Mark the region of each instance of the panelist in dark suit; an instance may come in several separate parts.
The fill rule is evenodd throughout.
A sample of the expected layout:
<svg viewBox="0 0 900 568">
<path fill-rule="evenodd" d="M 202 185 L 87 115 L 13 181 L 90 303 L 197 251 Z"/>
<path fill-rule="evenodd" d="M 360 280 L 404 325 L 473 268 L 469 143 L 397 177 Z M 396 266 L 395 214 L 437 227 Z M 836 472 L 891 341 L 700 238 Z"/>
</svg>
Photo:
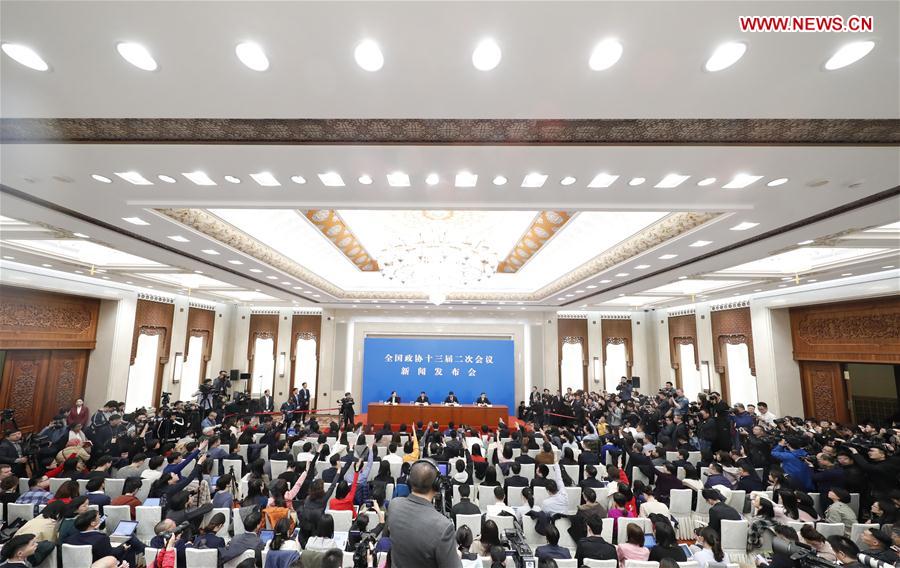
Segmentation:
<svg viewBox="0 0 900 568">
<path fill-rule="evenodd" d="M 310 409 L 311 397 L 310 392 L 308 388 L 308 384 L 305 382 L 303 382 L 297 394 L 297 410 L 303 411 L 307 411 Z"/>
<path fill-rule="evenodd" d="M 444 404 L 460 404 L 459 400 L 453 391 L 450 391 L 448 395 L 444 400 Z"/>
<path fill-rule="evenodd" d="M 418 396 L 414 402 L 417 404 L 430 404 L 429 398 L 428 397 L 425 392 L 426 391 L 422 391 L 419 396 Z"/>
<path fill-rule="evenodd" d="M 397 404 L 401 403 L 401 396 L 400 398 L 396 391 L 392 391 L 391 395 L 386 401 L 386 403 L 391 404 Z"/>
<path fill-rule="evenodd" d="M 490 405 L 491 403 L 489 399 L 487 397 L 485 393 L 481 393 L 479 397 L 475 402 L 476 405 L 483 406 Z"/>
<path fill-rule="evenodd" d="M 270 412 L 274 411 L 274 401 L 269 390 L 264 390 L 263 394 L 259 400 L 259 407 L 261 412 Z"/>
</svg>

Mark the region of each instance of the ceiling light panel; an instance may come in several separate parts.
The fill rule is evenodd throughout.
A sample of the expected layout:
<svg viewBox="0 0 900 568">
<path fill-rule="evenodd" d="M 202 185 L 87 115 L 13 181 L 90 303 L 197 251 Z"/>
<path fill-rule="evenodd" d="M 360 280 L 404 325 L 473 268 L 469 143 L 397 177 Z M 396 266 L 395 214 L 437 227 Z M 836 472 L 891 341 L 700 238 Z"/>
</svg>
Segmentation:
<svg viewBox="0 0 900 568">
<path fill-rule="evenodd" d="M 456 174 L 455 181 L 455 186 L 462 188 L 471 188 L 476 186 L 478 176 L 467 171 L 463 171 Z"/>
<path fill-rule="evenodd" d="M 617 63 L 621 57 L 623 52 L 623 47 L 621 43 L 614 39 L 606 39 L 597 44 L 592 51 L 589 61 L 589 67 L 595 71 L 602 71 L 608 69 Z"/>
<path fill-rule="evenodd" d="M 733 65 L 742 58 L 747 49 L 747 45 L 742 42 L 728 42 L 718 46 L 712 55 L 707 61 L 705 65 L 706 70 L 710 72 L 717 72 L 725 69 Z"/>
<path fill-rule="evenodd" d="M 522 182 L 521 187 L 526 188 L 539 188 L 543 186 L 548 176 L 540 173 L 532 172 L 525 176 Z"/>
<path fill-rule="evenodd" d="M 256 173 L 251 173 L 249 176 L 261 186 L 268 187 L 272 187 L 281 186 L 280 182 L 276 179 L 274 175 L 267 171 Z"/>
<path fill-rule="evenodd" d="M 143 186 L 152 185 L 154 184 L 139 173 L 135 171 L 128 171 L 126 172 L 114 172 L 116 176 L 132 184 Z"/>
<path fill-rule="evenodd" d="M 375 72 L 381 69 L 384 64 L 384 57 L 378 44 L 374 40 L 366 39 L 359 43 L 354 51 L 354 58 L 359 67 L 370 72 Z"/>
<path fill-rule="evenodd" d="M 389 186 L 394 187 L 410 187 L 410 180 L 409 175 L 401 171 L 396 171 L 387 175 L 387 179 Z"/>
<path fill-rule="evenodd" d="M 619 176 L 605 173 L 599 173 L 590 182 L 587 187 L 590 188 L 606 188 L 613 184 Z"/>
<path fill-rule="evenodd" d="M 112 183 L 111 179 L 105 176 L 98 174 L 92 174 L 91 177 L 96 181 L 107 184 Z"/>
<path fill-rule="evenodd" d="M 192 172 L 183 172 L 182 175 L 190 181 L 195 184 L 199 186 L 213 186 L 218 185 L 204 172 L 199 170 Z"/>
<path fill-rule="evenodd" d="M 874 49 L 875 45 L 874 41 L 855 41 L 847 44 L 843 46 L 833 55 L 828 60 L 825 64 L 825 70 L 836 70 L 852 64 L 858 61 L 864 57 Z"/>
<path fill-rule="evenodd" d="M 735 226 L 730 228 L 730 230 L 735 231 L 742 231 L 751 229 L 759 225 L 759 223 L 753 222 L 742 222 Z"/>
<path fill-rule="evenodd" d="M 21 44 L 7 43 L 3 43 L 0 47 L 4 53 L 17 62 L 31 69 L 39 71 L 47 71 L 49 66 L 36 51 L 29 47 Z"/>
<path fill-rule="evenodd" d="M 492 39 L 485 39 L 478 44 L 472 54 L 472 62 L 474 67 L 481 71 L 488 71 L 492 70 L 498 66 L 502 57 L 502 52 L 497 42 Z"/>
<path fill-rule="evenodd" d="M 633 187 L 639 186 L 645 183 L 646 182 L 646 178 L 642 177 L 635 177 L 630 180 L 628 184 Z"/>
<path fill-rule="evenodd" d="M 269 67 L 269 61 L 263 49 L 257 44 L 253 42 L 242 42 L 236 46 L 235 51 L 238 58 L 244 65 L 252 70 L 261 72 L 266 71 Z"/>
<path fill-rule="evenodd" d="M 654 187 L 656 188 L 669 189 L 677 187 L 692 176 L 686 175 L 681 175 L 676 173 L 672 173 L 667 175 L 658 183 Z"/>
<path fill-rule="evenodd" d="M 141 70 L 150 71 L 155 71 L 158 67 L 157 63 L 146 47 L 138 43 L 132 42 L 122 42 L 117 45 L 117 50 L 122 57 L 128 62 Z"/>
<path fill-rule="evenodd" d="M 123 217 L 122 219 L 127 222 L 131 224 L 141 226 L 146 226 L 151 224 L 138 217 Z"/>
<path fill-rule="evenodd" d="M 698 240 L 688 246 L 698 248 L 707 246 L 712 243 L 712 241 L 702 240 Z"/>
<path fill-rule="evenodd" d="M 345 183 L 340 174 L 333 172 L 320 173 L 318 176 L 322 184 L 327 187 L 344 187 Z"/>
<path fill-rule="evenodd" d="M 733 179 L 723 186 L 724 189 L 740 189 L 745 188 L 762 178 L 763 176 L 752 175 L 744 173 L 736 174 Z"/>
</svg>

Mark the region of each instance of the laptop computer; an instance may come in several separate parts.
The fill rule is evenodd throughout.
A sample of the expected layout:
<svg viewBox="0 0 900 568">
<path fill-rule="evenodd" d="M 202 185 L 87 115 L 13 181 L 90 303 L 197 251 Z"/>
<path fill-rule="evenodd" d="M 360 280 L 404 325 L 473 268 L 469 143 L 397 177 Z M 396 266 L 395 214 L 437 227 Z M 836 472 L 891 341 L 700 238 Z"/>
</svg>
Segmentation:
<svg viewBox="0 0 900 568">
<path fill-rule="evenodd" d="M 690 548 L 687 544 L 679 544 L 680 548 L 684 551 L 686 558 L 688 559 L 692 558 L 693 554 L 692 550 Z"/>
<path fill-rule="evenodd" d="M 109 536 L 127 537 L 125 538 L 132 536 L 136 530 L 138 523 L 137 521 L 122 520 L 118 524 L 115 529 Z"/>
<path fill-rule="evenodd" d="M 264 545 L 274 539 L 274 530 L 261 530 L 259 536 L 261 541 Z"/>
<path fill-rule="evenodd" d="M 143 505 L 146 506 L 160 506 L 160 499 L 158 498 L 149 498 L 144 501 Z"/>
</svg>

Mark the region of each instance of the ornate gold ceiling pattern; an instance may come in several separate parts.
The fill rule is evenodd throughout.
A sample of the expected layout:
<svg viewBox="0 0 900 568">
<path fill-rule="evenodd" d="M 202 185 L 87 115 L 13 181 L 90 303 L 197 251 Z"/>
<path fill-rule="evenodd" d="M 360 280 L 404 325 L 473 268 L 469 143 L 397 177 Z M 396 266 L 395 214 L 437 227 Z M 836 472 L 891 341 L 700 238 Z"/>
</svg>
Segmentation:
<svg viewBox="0 0 900 568">
<path fill-rule="evenodd" d="M 497 272 L 506 273 L 515 273 L 527 263 L 572 217 L 570 213 L 562 211 L 545 211 L 538 214 L 532 224 L 504 260 L 500 262 L 497 268 Z"/>
<path fill-rule="evenodd" d="M 379 271 L 378 263 L 369 254 L 341 217 L 337 211 L 331 210 L 308 210 L 302 212 L 307 219 L 349 259 L 358 270 L 369 272 L 375 272 Z"/>
<path fill-rule="evenodd" d="M 496 301 L 542 301 L 557 292 L 615 266 L 719 217 L 721 213 L 708 213 L 682 212 L 672 214 L 599 254 L 588 262 L 532 293 L 510 293 L 454 292 L 447 297 L 450 301 L 473 300 Z M 342 289 L 205 210 L 195 209 L 161 209 L 157 212 L 212 238 L 231 248 L 253 257 L 275 269 L 300 279 L 340 300 L 370 299 L 427 300 L 427 294 L 404 291 L 347 291 Z"/>
</svg>

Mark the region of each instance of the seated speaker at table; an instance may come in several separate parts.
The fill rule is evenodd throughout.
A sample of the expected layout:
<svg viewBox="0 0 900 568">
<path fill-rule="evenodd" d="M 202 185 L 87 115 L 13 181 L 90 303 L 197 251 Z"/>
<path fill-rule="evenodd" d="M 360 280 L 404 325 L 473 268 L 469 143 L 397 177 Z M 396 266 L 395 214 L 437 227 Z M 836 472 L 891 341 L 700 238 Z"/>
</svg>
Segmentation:
<svg viewBox="0 0 900 568">
<path fill-rule="evenodd" d="M 454 393 L 453 391 L 450 391 L 448 395 L 444 400 L 444 404 L 460 404 L 460 402 L 458 398 Z"/>
<path fill-rule="evenodd" d="M 476 405 L 490 405 L 491 403 L 489 399 L 487 398 L 486 393 L 482 393 L 479 397 L 475 402 Z"/>
<path fill-rule="evenodd" d="M 419 396 L 415 399 L 414 403 L 419 404 L 430 404 L 430 401 L 428 397 L 425 392 L 426 391 L 421 391 Z"/>
<path fill-rule="evenodd" d="M 397 404 L 401 403 L 401 397 L 398 395 L 396 391 L 392 391 L 391 395 L 385 402 L 389 404 Z"/>
</svg>

